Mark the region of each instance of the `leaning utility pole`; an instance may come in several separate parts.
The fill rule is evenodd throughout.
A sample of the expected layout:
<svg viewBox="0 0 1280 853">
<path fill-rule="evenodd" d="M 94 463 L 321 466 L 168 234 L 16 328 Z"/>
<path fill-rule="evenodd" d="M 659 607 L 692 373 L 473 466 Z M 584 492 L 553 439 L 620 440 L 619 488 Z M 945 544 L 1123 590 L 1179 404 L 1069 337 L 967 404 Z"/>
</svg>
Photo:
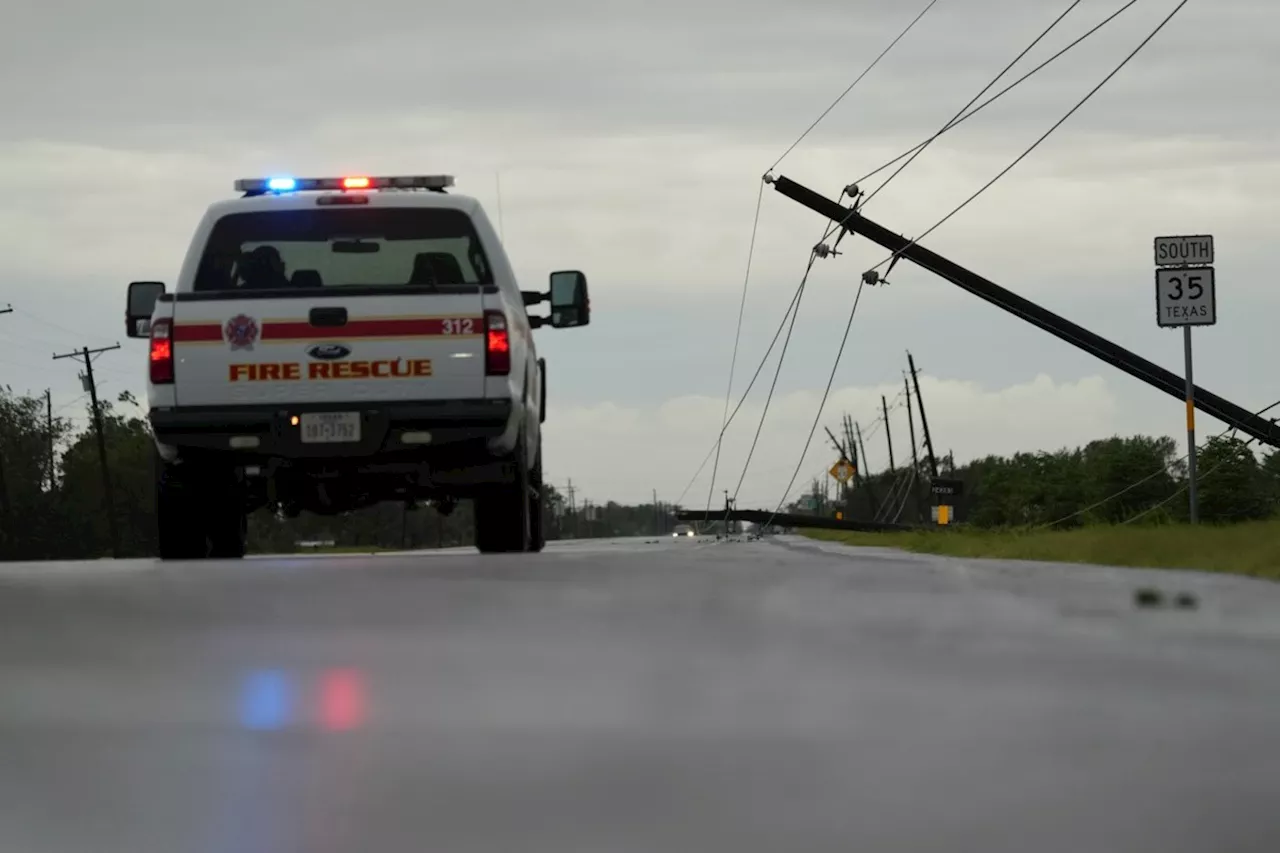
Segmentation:
<svg viewBox="0 0 1280 853">
<path fill-rule="evenodd" d="M 891 429 L 886 399 L 882 394 L 882 407 L 886 436 L 888 447 L 889 469 L 891 474 L 896 474 L 893 447 L 891 435 Z"/>
<path fill-rule="evenodd" d="M 912 356 L 908 350 L 908 358 L 910 371 L 920 413 L 924 440 L 932 478 L 938 478 L 938 469 L 936 457 L 934 451 L 918 379 L 917 370 Z"/>
<path fill-rule="evenodd" d="M 94 355 L 121 348 L 118 342 L 115 346 L 92 349 L 84 347 L 79 351 L 53 356 L 54 360 L 69 358 L 81 360 L 86 368 L 86 381 L 91 399 L 104 493 L 113 558 L 117 559 L 121 557 L 120 542 L 110 475 L 108 464 L 104 429 L 92 366 Z"/>
<path fill-rule="evenodd" d="M 919 474 L 920 469 L 914 425 L 914 419 L 911 401 L 911 391 L 909 383 L 904 373 L 904 388 L 906 392 L 906 404 L 912 455 L 913 474 L 913 481 L 911 488 L 914 494 L 917 511 L 918 520 L 922 520 L 924 516 L 924 510 L 920 500 L 920 491 L 914 480 Z"/>
<path fill-rule="evenodd" d="M 861 215 L 857 209 L 851 209 L 785 177 L 769 174 L 763 179 L 777 191 L 813 211 L 842 231 L 861 235 L 891 252 L 894 260 L 903 258 L 1029 323 L 1182 401 L 1189 398 L 1185 376 L 1176 374 L 1070 321 L 895 232 Z M 1280 448 L 1280 426 L 1205 389 L 1193 385 L 1190 397 L 1197 409 L 1272 447 Z M 862 282 L 875 285 L 885 282 L 877 268 L 864 273 Z"/>
<path fill-rule="evenodd" d="M 863 481 L 866 487 L 870 503 L 869 506 L 873 514 L 878 504 L 871 478 L 868 471 L 867 476 L 864 476 Z M 857 445 L 860 451 L 861 458 L 865 461 L 867 457 L 859 423 L 855 422 L 853 424 Z"/>
</svg>

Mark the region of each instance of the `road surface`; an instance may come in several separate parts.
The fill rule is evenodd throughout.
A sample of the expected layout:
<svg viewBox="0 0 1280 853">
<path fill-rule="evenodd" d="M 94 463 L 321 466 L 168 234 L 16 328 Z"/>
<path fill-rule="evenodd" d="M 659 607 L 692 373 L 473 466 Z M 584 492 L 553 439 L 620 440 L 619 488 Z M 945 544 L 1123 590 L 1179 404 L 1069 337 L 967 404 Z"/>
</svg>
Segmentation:
<svg viewBox="0 0 1280 853">
<path fill-rule="evenodd" d="M 482 557 L 468 550 L 402 555 L 273 558 L 163 565 L 148 561 L 0 566 L 0 850 L 18 853 L 325 853 L 341 851 L 611 851 L 910 851 L 1194 853 L 1280 850 L 1280 585 L 1203 575 L 942 559 L 784 538 L 761 542 L 638 540 L 554 544 L 538 556 Z M 1144 583 L 1199 595 L 1195 611 L 1134 609 L 1132 591 Z"/>
</svg>

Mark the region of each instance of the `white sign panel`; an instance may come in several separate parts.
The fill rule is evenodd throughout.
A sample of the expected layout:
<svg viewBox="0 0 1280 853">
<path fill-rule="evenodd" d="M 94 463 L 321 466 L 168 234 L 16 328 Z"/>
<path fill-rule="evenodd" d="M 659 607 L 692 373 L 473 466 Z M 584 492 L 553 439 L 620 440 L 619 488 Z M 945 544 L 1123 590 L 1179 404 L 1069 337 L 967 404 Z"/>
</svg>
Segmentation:
<svg viewBox="0 0 1280 853">
<path fill-rule="evenodd" d="M 1197 264 L 1210 265 L 1214 263 L 1214 241 L 1212 235 L 1199 235 L 1195 236 L 1174 236 L 1156 237 L 1154 241 L 1154 261 L 1156 266 L 1181 266 Z"/>
<path fill-rule="evenodd" d="M 1216 324 L 1216 297 L 1214 267 L 1178 267 L 1174 268 L 1161 268 L 1156 270 L 1156 300 L 1158 325 L 1162 327 L 1203 326 Z"/>
</svg>

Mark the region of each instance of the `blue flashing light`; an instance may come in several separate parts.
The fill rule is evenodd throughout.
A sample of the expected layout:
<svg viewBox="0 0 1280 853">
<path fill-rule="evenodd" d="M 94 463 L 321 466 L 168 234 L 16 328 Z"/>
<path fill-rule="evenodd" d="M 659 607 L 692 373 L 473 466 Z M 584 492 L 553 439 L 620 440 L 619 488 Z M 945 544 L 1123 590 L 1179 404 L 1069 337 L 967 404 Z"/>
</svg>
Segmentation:
<svg viewBox="0 0 1280 853">
<path fill-rule="evenodd" d="M 242 727 L 252 730 L 266 731 L 282 729 L 290 723 L 293 700 L 292 686 L 285 673 L 277 670 L 257 670 L 248 674 L 241 686 L 239 717 Z"/>
<path fill-rule="evenodd" d="M 297 180 L 291 177 L 272 177 L 267 182 L 267 188 L 272 191 L 281 192 L 294 191 L 297 187 Z"/>
</svg>

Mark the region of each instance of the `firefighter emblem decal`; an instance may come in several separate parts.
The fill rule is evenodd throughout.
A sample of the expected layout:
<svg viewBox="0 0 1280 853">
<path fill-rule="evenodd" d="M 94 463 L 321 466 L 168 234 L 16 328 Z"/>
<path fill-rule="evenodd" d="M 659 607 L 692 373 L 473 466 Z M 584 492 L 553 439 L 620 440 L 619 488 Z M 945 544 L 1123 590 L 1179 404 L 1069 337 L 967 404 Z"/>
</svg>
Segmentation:
<svg viewBox="0 0 1280 853">
<path fill-rule="evenodd" d="M 259 336 L 259 327 L 257 321 L 247 315 L 241 314 L 233 317 L 225 324 L 224 335 L 232 350 L 247 349 L 252 349 L 253 345 Z"/>
</svg>

